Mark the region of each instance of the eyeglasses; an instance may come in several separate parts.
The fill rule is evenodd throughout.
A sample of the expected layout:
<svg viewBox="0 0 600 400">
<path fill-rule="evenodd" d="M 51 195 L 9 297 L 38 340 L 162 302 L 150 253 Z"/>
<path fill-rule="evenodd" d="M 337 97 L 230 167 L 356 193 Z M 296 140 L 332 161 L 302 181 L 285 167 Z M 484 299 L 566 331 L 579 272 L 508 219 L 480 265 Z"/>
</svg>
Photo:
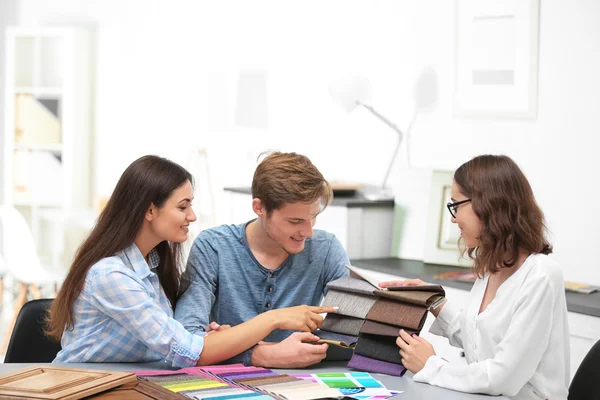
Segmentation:
<svg viewBox="0 0 600 400">
<path fill-rule="evenodd" d="M 453 218 L 456 218 L 456 214 L 458 209 L 459 204 L 460 205 L 471 201 L 471 199 L 467 199 L 460 201 L 451 203 L 447 203 L 447 207 L 449 211 Z"/>
</svg>

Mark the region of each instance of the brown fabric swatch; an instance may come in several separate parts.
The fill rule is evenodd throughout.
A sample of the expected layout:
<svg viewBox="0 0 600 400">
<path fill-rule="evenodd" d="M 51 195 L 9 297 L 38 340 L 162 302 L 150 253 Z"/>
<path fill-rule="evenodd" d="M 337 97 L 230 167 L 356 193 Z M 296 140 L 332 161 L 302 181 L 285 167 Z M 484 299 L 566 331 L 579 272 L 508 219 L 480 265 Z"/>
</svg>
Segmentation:
<svg viewBox="0 0 600 400">
<path fill-rule="evenodd" d="M 386 323 L 420 331 L 425 321 L 427 314 L 427 309 L 424 307 L 407 303 L 402 303 L 385 298 L 379 298 L 369 311 L 366 317 L 369 320 Z"/>
<path fill-rule="evenodd" d="M 347 335 L 358 336 L 360 331 L 361 327 L 365 321 L 364 319 L 355 318 L 342 315 L 338 315 L 337 313 L 331 313 L 326 316 L 322 324 L 321 330 L 329 331 L 343 334 Z"/>
<path fill-rule="evenodd" d="M 322 306 L 335 306 L 339 307 L 335 314 L 355 317 L 364 319 L 371 308 L 378 300 L 376 296 L 368 296 L 363 294 L 344 292 L 332 289 L 330 289 L 323 301 Z"/>
<path fill-rule="evenodd" d="M 418 333 L 418 331 L 406 328 L 396 326 L 374 321 L 366 320 L 360 329 L 360 333 L 375 335 L 386 336 L 395 338 L 399 336 L 399 330 L 404 329 L 410 336 L 414 333 Z"/>
<path fill-rule="evenodd" d="M 374 293 L 375 295 L 392 299 L 403 302 L 420 305 L 427 307 L 429 306 L 439 299 L 445 297 L 441 295 L 433 292 L 421 291 L 400 291 L 380 290 L 376 290 Z"/>
</svg>

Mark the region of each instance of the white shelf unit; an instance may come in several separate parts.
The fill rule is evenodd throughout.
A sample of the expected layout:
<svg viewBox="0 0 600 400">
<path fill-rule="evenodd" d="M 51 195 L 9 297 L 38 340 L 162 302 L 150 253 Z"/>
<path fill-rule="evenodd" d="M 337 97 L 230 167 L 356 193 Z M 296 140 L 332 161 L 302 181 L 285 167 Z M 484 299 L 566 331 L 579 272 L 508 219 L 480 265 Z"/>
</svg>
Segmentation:
<svg viewBox="0 0 600 400">
<path fill-rule="evenodd" d="M 2 158 L 4 170 L 3 182 L 4 200 L 6 204 L 15 206 L 28 219 L 40 255 L 51 257 L 53 263 L 70 258 L 73 254 L 63 254 L 65 238 L 65 222 L 72 213 L 91 209 L 92 124 L 93 74 L 93 34 L 81 28 L 57 26 L 34 28 L 10 27 L 6 30 L 6 50 L 4 154 Z M 59 216 L 49 220 L 48 215 Z"/>
</svg>

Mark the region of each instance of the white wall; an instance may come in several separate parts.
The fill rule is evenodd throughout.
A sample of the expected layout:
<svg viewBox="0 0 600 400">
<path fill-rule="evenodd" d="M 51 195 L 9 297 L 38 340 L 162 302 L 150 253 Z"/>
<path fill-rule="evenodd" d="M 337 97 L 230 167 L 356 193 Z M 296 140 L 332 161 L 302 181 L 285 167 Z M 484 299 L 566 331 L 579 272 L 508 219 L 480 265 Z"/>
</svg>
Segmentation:
<svg viewBox="0 0 600 400">
<path fill-rule="evenodd" d="M 17 18 L 17 0 L 7 0 L 3 1 L 0 1 L 0 154 L 4 154 L 4 140 L 2 140 L 5 128 L 4 109 L 4 95 L 5 81 L 4 83 L 5 69 L 4 57 L 5 51 L 5 27 L 16 24 Z M 4 186 L 2 181 L 4 176 L 3 163 L 0 163 L 0 187 Z M 3 230 L 0 222 L 0 255 L 2 254 Z M 0 191 L 0 204 L 4 202 L 4 197 L 2 191 Z"/>
<path fill-rule="evenodd" d="M 17 0 L 6 0 L 0 2 L 0 62 L 0 88 L 0 138 L 3 136 L 5 128 L 4 123 L 4 93 L 5 83 L 3 78 L 5 75 L 5 65 L 4 61 L 5 47 L 5 27 L 16 24 L 17 18 Z M 4 154 L 4 141 L 0 139 L 0 154 Z M 4 177 L 3 164 L 0 162 L 0 177 Z M 0 193 L 0 205 L 3 201 L 3 193 Z"/>
<path fill-rule="evenodd" d="M 72 22 L 91 26 L 97 30 L 95 196 L 108 195 L 122 170 L 137 156 L 154 152 L 184 163 L 190 148 L 202 145 L 211 148 L 218 183 L 225 185 L 248 185 L 253 171 L 253 158 L 262 150 L 275 148 L 308 154 L 328 178 L 380 183 L 395 139 L 394 133 L 363 110 L 347 115 L 331 101 L 326 88 L 337 76 L 360 72 L 373 82 L 372 104 L 403 128 L 412 113 L 411 94 L 412 81 L 421 67 L 432 63 L 439 71 L 441 95 L 438 110 L 417 120 L 412 145 L 413 169 L 409 169 L 399 160 L 389 181 L 396 183 L 397 202 L 406 212 L 398 255 L 418 259 L 423 256 L 431 168 L 452 169 L 480 153 L 506 153 L 516 160 L 528 176 L 546 216 L 566 279 L 600 284 L 600 266 L 594 250 L 600 242 L 600 207 L 596 182 L 600 164 L 596 153 L 598 146 L 600 76 L 600 2 L 593 0 L 540 0 L 539 105 L 537 121 L 460 119 L 452 116 L 454 2 L 446 0 L 261 1 L 248 1 L 68 0 L 20 0 L 19 23 L 26 25 Z M 240 129 L 233 124 L 236 77 L 241 68 L 261 68 L 268 73 L 269 130 Z"/>
</svg>

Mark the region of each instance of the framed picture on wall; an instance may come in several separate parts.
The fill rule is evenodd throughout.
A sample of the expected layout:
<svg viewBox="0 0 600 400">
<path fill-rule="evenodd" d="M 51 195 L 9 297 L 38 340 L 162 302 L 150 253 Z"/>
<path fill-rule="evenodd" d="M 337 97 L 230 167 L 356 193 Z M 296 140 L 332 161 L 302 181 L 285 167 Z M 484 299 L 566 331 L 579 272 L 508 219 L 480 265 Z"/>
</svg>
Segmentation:
<svg viewBox="0 0 600 400">
<path fill-rule="evenodd" d="M 457 0 L 455 16 L 455 89 L 453 111 L 455 115 L 469 117 L 506 118 L 521 118 L 536 119 L 537 113 L 538 29 L 539 31 L 539 0 Z"/>
<path fill-rule="evenodd" d="M 453 177 L 453 172 L 447 171 L 433 171 L 429 200 L 428 218 L 424 256 L 424 263 L 469 267 L 472 266 L 472 262 L 462 258 L 458 247 L 458 243 L 460 236 L 460 231 L 457 225 L 451 222 L 451 217 L 446 207 L 447 203 L 451 202 L 451 188 Z"/>
</svg>

